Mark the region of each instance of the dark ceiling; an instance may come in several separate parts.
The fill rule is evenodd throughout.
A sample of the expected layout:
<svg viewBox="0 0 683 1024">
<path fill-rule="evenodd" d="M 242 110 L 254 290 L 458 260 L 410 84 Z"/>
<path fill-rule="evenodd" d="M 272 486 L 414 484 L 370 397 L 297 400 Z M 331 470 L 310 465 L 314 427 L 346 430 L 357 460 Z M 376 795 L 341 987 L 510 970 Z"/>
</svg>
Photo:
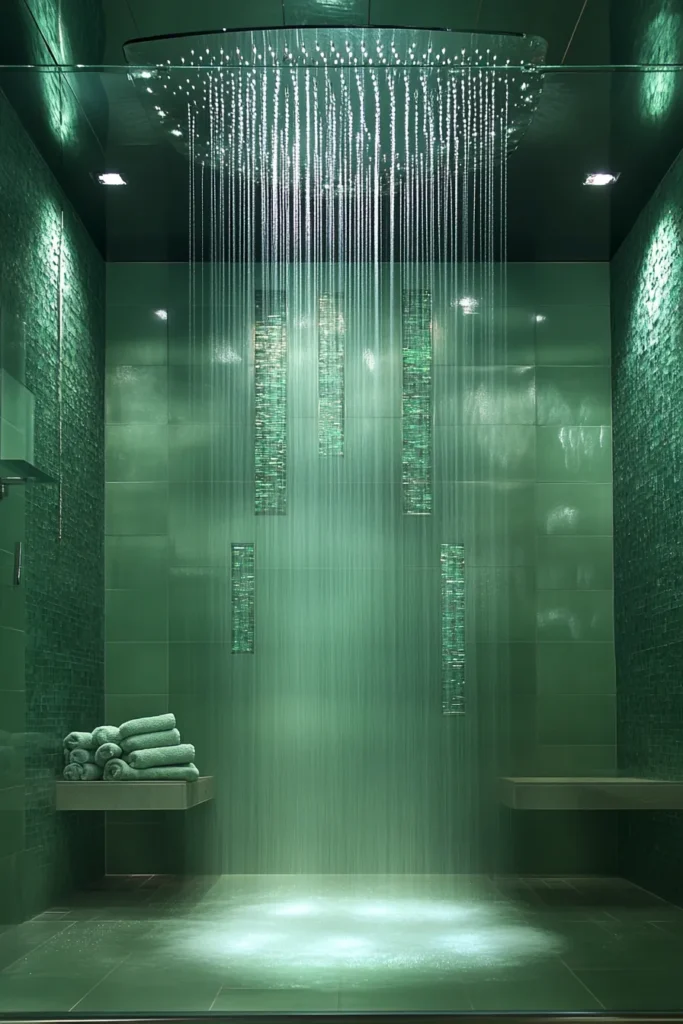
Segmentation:
<svg viewBox="0 0 683 1024">
<path fill-rule="evenodd" d="M 680 36 L 651 51 L 650 61 L 680 61 L 683 57 L 683 0 L 419 0 L 253 0 L 250 4 L 213 0 L 63 0 L 58 21 L 45 20 L 45 0 L 2 0 L 0 15 L 0 64 L 70 62 L 125 67 L 124 44 L 136 38 L 223 29 L 292 25 L 390 25 L 538 34 L 548 41 L 548 63 L 561 67 L 546 76 L 541 103 L 528 134 L 510 161 L 509 258 L 520 260 L 603 260 L 611 257 L 669 164 L 683 145 L 683 74 L 673 74 L 668 107 L 657 120 L 643 115 L 642 96 L 648 89 L 645 71 L 598 71 L 601 64 L 634 62 L 643 58 L 642 41 L 663 10 L 671 16 L 667 24 L 680 27 Z M 156 130 L 123 69 L 100 72 L 82 71 L 61 80 L 63 122 L 70 119 L 69 132 L 54 133 L 54 112 L 46 106 L 45 74 L 6 71 L 0 80 L 107 257 L 114 260 L 158 260 L 186 258 L 187 162 Z M 618 185 L 610 191 L 586 189 L 582 184 L 585 172 L 608 167 L 622 172 Z M 127 177 L 129 187 L 113 193 L 96 185 L 93 176 L 102 169 L 117 169 Z"/>
</svg>

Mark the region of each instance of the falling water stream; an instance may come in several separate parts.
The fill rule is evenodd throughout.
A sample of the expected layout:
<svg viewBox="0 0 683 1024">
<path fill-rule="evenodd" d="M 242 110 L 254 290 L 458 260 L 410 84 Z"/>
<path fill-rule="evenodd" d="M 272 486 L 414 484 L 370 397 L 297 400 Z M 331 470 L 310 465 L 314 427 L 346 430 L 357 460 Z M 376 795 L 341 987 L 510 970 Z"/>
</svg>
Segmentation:
<svg viewBox="0 0 683 1024">
<path fill-rule="evenodd" d="M 541 88 L 532 68 L 543 59 L 541 40 L 390 30 L 334 30 L 241 33 L 165 42 L 174 50 L 136 81 L 163 129 L 189 158 L 187 388 L 198 444 L 187 502 L 191 518 L 208 534 L 206 564 L 184 569 L 210 581 L 211 643 L 232 636 L 209 707 L 221 790 L 223 870 L 251 872 L 441 872 L 485 870 L 497 837 L 493 782 L 503 755 L 507 694 L 505 641 L 510 600 L 499 569 L 509 565 L 505 476 L 501 456 L 478 442 L 477 426 L 498 423 L 485 373 L 506 363 L 507 160 L 530 120 Z"/>
</svg>

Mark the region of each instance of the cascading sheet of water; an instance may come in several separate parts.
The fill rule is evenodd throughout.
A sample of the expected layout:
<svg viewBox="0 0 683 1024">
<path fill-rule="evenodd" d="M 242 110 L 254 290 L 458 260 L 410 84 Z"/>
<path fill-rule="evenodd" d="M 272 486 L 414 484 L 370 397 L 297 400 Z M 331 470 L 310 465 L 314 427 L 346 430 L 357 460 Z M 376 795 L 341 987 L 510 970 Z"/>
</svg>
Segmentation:
<svg viewBox="0 0 683 1024">
<path fill-rule="evenodd" d="M 186 505 L 188 518 L 207 533 L 202 566 L 182 565 L 208 581 L 210 640 L 220 666 L 206 711 L 219 786 L 219 859 L 225 871 L 426 872 L 487 870 L 497 838 L 494 780 L 505 757 L 509 601 L 499 569 L 510 564 L 504 466 L 464 428 L 496 422 L 477 376 L 505 364 L 507 166 L 539 100 L 543 41 L 518 37 L 481 38 L 444 33 L 336 29 L 268 31 L 171 42 L 176 50 L 149 71 L 130 72 L 163 131 L 188 157 L 188 325 L 185 343 L 190 419 L 196 431 Z"/>
</svg>

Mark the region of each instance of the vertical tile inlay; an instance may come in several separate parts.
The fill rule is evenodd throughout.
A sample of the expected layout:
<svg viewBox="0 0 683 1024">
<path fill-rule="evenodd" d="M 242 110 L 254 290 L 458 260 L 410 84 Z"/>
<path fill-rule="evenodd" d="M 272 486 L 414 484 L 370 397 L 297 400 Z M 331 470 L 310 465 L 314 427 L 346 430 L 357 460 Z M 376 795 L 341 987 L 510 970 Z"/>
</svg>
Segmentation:
<svg viewBox="0 0 683 1024">
<path fill-rule="evenodd" d="M 345 393 L 344 364 L 345 318 L 340 307 L 339 296 L 329 293 L 319 295 L 318 308 L 318 395 L 319 415 L 318 420 L 319 452 L 320 456 L 340 456 L 344 454 L 344 397 Z"/>
<path fill-rule="evenodd" d="M 255 621 L 255 549 L 253 543 L 232 543 L 231 548 L 231 571 L 232 653 L 254 653 Z"/>
<path fill-rule="evenodd" d="M 280 290 L 256 290 L 255 298 L 255 515 L 282 515 L 286 514 L 287 375 L 286 293 Z"/>
<path fill-rule="evenodd" d="M 403 370 L 402 393 L 402 482 L 404 514 L 424 515 L 432 512 L 432 354 L 431 291 L 404 289 L 403 294 L 402 319 L 402 352 Z"/>
<path fill-rule="evenodd" d="M 441 607 L 442 661 L 442 710 L 444 715 L 465 714 L 465 568 L 464 549 L 463 545 L 441 544 Z"/>
</svg>

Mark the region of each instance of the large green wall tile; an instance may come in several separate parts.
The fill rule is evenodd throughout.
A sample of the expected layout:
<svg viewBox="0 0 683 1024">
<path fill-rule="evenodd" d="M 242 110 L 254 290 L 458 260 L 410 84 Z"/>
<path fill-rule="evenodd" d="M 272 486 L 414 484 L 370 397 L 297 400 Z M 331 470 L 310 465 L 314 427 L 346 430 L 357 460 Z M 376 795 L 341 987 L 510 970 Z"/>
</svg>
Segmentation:
<svg viewBox="0 0 683 1024">
<path fill-rule="evenodd" d="M 24 843 L 25 791 L 23 786 L 14 786 L 10 788 L 5 788 L 0 785 L 0 861 L 7 856 L 14 853 L 23 851 Z"/>
<path fill-rule="evenodd" d="M 169 523 L 170 565 L 175 566 L 197 566 L 228 565 L 231 557 L 231 543 L 250 540 L 254 532 L 253 515 L 253 488 L 251 484 L 210 482 L 206 483 L 171 483 L 169 490 Z"/>
<path fill-rule="evenodd" d="M 253 404 L 250 385 L 253 381 L 253 370 L 247 362 L 229 362 L 203 366 L 190 372 L 186 365 L 168 365 L 168 418 L 170 423 L 186 423 L 235 422 L 243 426 L 252 413 Z"/>
<path fill-rule="evenodd" d="M 561 365 L 609 366 L 611 357 L 610 310 L 609 304 L 590 306 L 582 303 L 575 305 L 549 305 L 540 300 L 536 313 L 546 319 L 536 323 L 536 360 L 538 366 Z"/>
<path fill-rule="evenodd" d="M 538 262 L 531 264 L 511 265 L 508 269 L 508 277 L 514 281 L 520 274 L 519 268 L 527 268 L 527 275 L 533 279 L 534 298 L 550 305 L 568 305 L 580 309 L 584 307 L 603 306 L 609 304 L 610 270 L 608 262 Z"/>
<path fill-rule="evenodd" d="M 472 425 L 533 424 L 536 419 L 535 367 L 531 366 L 491 367 L 472 366 L 467 368 L 447 366 L 438 368 L 434 381 L 434 420 L 437 425 L 462 424 Z"/>
<path fill-rule="evenodd" d="M 469 642 L 533 641 L 535 637 L 535 596 L 534 573 L 532 568 L 517 568 L 481 567 L 466 569 L 466 635 Z"/>
<path fill-rule="evenodd" d="M 168 309 L 171 297 L 177 302 L 177 291 L 171 287 L 171 277 L 174 271 L 174 265 L 160 262 L 138 262 L 130 263 L 109 261 L 106 265 L 107 306 L 120 305 L 135 305 L 148 308 L 151 312 L 157 309 Z"/>
<path fill-rule="evenodd" d="M 536 475 L 536 429 L 532 426 L 434 426 L 434 475 L 436 480 L 448 481 L 469 480 L 480 481 L 533 480 Z"/>
<path fill-rule="evenodd" d="M 517 307 L 512 303 L 504 308 L 496 308 L 479 317 L 463 317 L 461 309 L 452 307 L 449 300 L 445 307 L 436 306 L 433 317 L 433 345 L 435 377 L 438 381 L 439 367 L 446 366 L 472 367 L 481 365 L 484 346 L 490 349 L 491 364 L 528 367 L 536 363 L 534 305 Z M 484 321 L 488 336 L 484 338 Z"/>
<path fill-rule="evenodd" d="M 0 689 L 15 690 L 23 690 L 25 683 L 25 631 L 0 626 L 0 649 L 2 661 L 2 671 L 0 675 Z"/>
<path fill-rule="evenodd" d="M 169 480 L 187 485 L 195 482 L 252 481 L 254 469 L 254 447 L 252 419 L 246 416 L 241 420 L 236 418 L 224 423 L 199 422 L 170 424 L 168 428 Z"/>
<path fill-rule="evenodd" d="M 611 374 L 609 366 L 539 366 L 536 371 L 537 409 L 537 422 L 541 425 L 591 425 L 602 426 L 611 424 Z"/>
<path fill-rule="evenodd" d="M 134 590 L 107 590 L 105 597 L 106 626 L 105 635 L 107 641 L 166 641 L 168 636 L 168 589 L 164 586 L 141 588 Z"/>
<path fill-rule="evenodd" d="M 155 315 L 154 308 L 148 304 L 140 305 L 118 305 L 108 302 L 106 313 L 106 359 L 108 367 L 121 366 L 162 366 L 166 364 L 168 353 L 168 323 Z"/>
<path fill-rule="evenodd" d="M 165 713 L 170 710 L 168 695 L 164 693 L 149 693 L 145 692 L 127 693 L 106 692 L 105 697 L 105 719 L 108 723 L 118 725 L 125 721 L 141 717 L 150 717 Z"/>
<path fill-rule="evenodd" d="M 611 591 L 561 591 L 539 591 L 537 597 L 537 640 L 542 641 L 613 641 L 613 595 Z"/>
<path fill-rule="evenodd" d="M 119 482 L 108 482 L 105 487 L 105 531 L 107 535 L 119 536 L 126 535 L 166 535 L 168 528 L 168 506 L 169 502 L 168 487 L 167 483 Z"/>
<path fill-rule="evenodd" d="M 536 560 L 536 532 L 534 520 L 535 500 L 535 485 L 530 482 L 473 482 L 455 483 L 437 482 L 434 515 L 431 519 L 436 537 L 448 542 L 464 544 L 466 565 L 471 566 L 489 565 L 496 566 L 533 565 Z"/>
<path fill-rule="evenodd" d="M 109 424 L 107 429 L 105 454 L 106 462 L 105 477 L 107 481 L 166 481 L 169 475 L 169 445 L 168 429 L 167 425 L 137 424 Z"/>
<path fill-rule="evenodd" d="M 616 741 L 616 695 L 592 694 L 562 694 L 554 693 L 550 695 L 541 694 L 537 701 L 538 715 L 538 735 L 539 743 L 545 745 L 614 745 Z"/>
<path fill-rule="evenodd" d="M 230 602 L 230 576 L 226 568 L 198 567 L 174 568 L 170 570 L 168 594 L 168 614 L 169 634 L 175 642 L 198 642 L 202 641 L 227 642 L 230 638 L 231 623 Z"/>
<path fill-rule="evenodd" d="M 20 743 L 20 738 L 26 731 L 25 717 L 26 709 L 26 697 L 25 688 L 14 690 L 0 690 L 0 719 L 2 731 L 10 736 L 17 743 L 19 750 L 3 750 L 1 778 L 3 787 L 8 788 L 24 784 L 24 752 Z"/>
<path fill-rule="evenodd" d="M 563 483 L 539 483 L 536 488 L 536 523 L 539 534 L 564 536 L 613 535 L 613 509 L 611 484 L 590 484 L 565 482 Z"/>
<path fill-rule="evenodd" d="M 555 426 L 537 428 L 537 479 L 541 482 L 610 482 L 612 473 L 612 442 L 611 429 L 604 427 Z"/>
<path fill-rule="evenodd" d="M 169 687 L 169 644 L 165 641 L 148 642 L 124 641 L 122 642 L 108 642 L 105 646 L 105 685 L 108 693 L 132 693 L 167 694 Z"/>
<path fill-rule="evenodd" d="M 537 585 L 540 590 L 569 589 L 607 590 L 613 587 L 613 545 L 612 538 L 608 536 L 556 536 L 538 536 L 537 557 Z"/>
<path fill-rule="evenodd" d="M 539 693 L 594 693 L 599 694 L 614 693 L 616 687 L 614 646 L 610 641 L 580 642 L 540 642 L 537 646 L 537 684 Z"/>
<path fill-rule="evenodd" d="M 162 586 L 166 584 L 168 575 L 168 539 L 162 536 L 106 536 L 105 541 L 105 586 L 110 589 L 126 589 Z"/>
<path fill-rule="evenodd" d="M 559 777 L 584 776 L 596 775 L 600 776 L 615 775 L 617 768 L 617 746 L 613 743 L 602 745 L 593 745 L 574 743 L 567 745 L 539 745 L 537 751 L 537 771 L 540 776 Z M 608 712 L 612 714 L 611 705 Z"/>
<path fill-rule="evenodd" d="M 168 419 L 168 389 L 167 368 L 163 366 L 113 366 L 107 370 L 105 394 L 106 398 L 106 423 L 166 423 Z"/>
<path fill-rule="evenodd" d="M 13 630 L 24 630 L 26 626 L 26 592 L 24 587 L 15 585 L 15 551 L 0 550 L 0 624 Z"/>
</svg>

